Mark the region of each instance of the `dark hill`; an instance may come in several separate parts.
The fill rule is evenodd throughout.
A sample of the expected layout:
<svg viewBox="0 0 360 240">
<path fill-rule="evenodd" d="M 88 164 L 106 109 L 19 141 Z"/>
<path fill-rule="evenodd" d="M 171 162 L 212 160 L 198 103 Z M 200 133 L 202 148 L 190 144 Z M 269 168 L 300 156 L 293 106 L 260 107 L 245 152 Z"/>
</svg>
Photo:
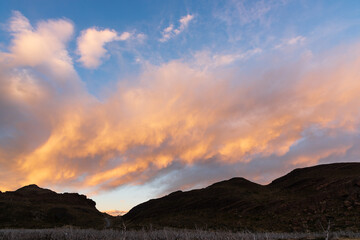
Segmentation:
<svg viewBox="0 0 360 240">
<path fill-rule="evenodd" d="M 44 189 L 34 185 L 30 185 L 21 188 L 15 191 L 0 192 L 0 228 L 42 228 L 61 227 L 66 225 L 70 225 L 85 228 L 105 228 L 109 221 L 104 219 L 111 219 L 112 217 L 97 210 L 95 206 L 95 202 L 84 195 L 80 195 L 76 193 L 68 193 L 58 194 L 48 189 Z"/>
<path fill-rule="evenodd" d="M 209 228 L 239 230 L 266 231 L 322 231 L 327 225 L 330 220 L 332 230 L 341 230 L 345 229 L 359 231 L 360 227 L 360 163 L 337 163 L 297 169 L 265 186 L 254 183 L 242 178 L 236 178 L 216 183 L 206 188 L 184 192 L 178 191 L 161 198 L 148 201 L 137 206 L 123 217 L 128 226 L 139 227 L 151 226 L 156 227 Z"/>
</svg>

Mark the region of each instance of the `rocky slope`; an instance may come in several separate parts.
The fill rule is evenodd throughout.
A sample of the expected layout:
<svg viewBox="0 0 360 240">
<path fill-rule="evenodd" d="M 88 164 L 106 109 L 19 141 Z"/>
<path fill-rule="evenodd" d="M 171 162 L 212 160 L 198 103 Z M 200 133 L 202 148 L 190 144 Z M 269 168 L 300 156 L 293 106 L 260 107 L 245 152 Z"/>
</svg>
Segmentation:
<svg viewBox="0 0 360 240">
<path fill-rule="evenodd" d="M 317 166 L 295 170 L 265 186 L 254 183 L 242 178 L 235 178 L 225 181 L 216 183 L 206 188 L 186 192 L 178 191 L 161 198 L 148 201 L 135 207 L 123 217 L 128 226 L 139 227 L 161 227 L 204 228 L 261 231 L 321 231 L 328 226 L 329 222 L 332 230 L 348 229 L 349 230 L 360 231 L 360 163 L 338 163 Z"/>
<path fill-rule="evenodd" d="M 95 206 L 95 202 L 84 195 L 80 195 L 76 193 L 67 193 L 59 194 L 50 190 L 40 188 L 35 185 L 30 185 L 21 188 L 15 191 L 10 191 L 4 193 L 0 192 L 0 228 L 43 228 L 60 227 L 70 225 L 85 228 L 104 228 L 108 224 L 106 219 L 111 219 L 112 217 L 97 210 Z"/>
</svg>

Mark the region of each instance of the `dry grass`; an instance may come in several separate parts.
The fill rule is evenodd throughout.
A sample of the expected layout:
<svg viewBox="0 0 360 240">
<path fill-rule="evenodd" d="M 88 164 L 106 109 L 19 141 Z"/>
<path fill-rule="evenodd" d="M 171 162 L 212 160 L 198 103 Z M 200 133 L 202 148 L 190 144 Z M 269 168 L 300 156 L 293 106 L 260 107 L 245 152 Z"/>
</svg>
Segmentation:
<svg viewBox="0 0 360 240">
<path fill-rule="evenodd" d="M 273 233 L 229 232 L 212 231 L 192 230 L 176 230 L 172 229 L 156 230 L 147 231 L 143 230 L 132 230 L 128 231 L 110 230 L 77 229 L 70 228 L 62 229 L 6 229 L 0 230 L 0 239 L 3 240 L 80 240 L 170 240 L 222 240 L 254 240 L 299 239 L 320 239 L 324 239 L 324 233 Z M 332 239 L 346 240 L 351 239 L 360 239 L 360 233 L 346 232 L 337 232 L 332 234 Z"/>
</svg>

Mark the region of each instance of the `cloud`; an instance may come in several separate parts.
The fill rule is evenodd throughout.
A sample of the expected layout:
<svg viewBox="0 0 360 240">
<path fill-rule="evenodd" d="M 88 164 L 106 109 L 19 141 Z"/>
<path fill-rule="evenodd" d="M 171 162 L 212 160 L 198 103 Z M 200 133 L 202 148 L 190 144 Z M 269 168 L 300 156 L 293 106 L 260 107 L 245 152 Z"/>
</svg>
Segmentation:
<svg viewBox="0 0 360 240">
<path fill-rule="evenodd" d="M 279 49 L 284 48 L 288 46 L 290 46 L 304 43 L 306 39 L 304 36 L 299 35 L 299 36 L 294 37 L 289 39 L 283 40 L 282 43 L 279 44 L 274 47 L 275 49 Z"/>
<path fill-rule="evenodd" d="M 37 146 L 47 139 L 53 126 L 61 119 L 61 115 L 71 101 L 75 102 L 87 94 L 82 83 L 72 65 L 72 61 L 66 49 L 66 45 L 73 33 L 73 26 L 71 22 L 64 19 L 41 21 L 35 27 L 31 26 L 28 20 L 20 13 L 15 11 L 7 27 L 13 37 L 9 47 L 9 52 L 0 52 L 0 124 L 0 167 L 9 171 L 2 172 L 1 176 L 12 182 L 7 186 L 19 186 L 17 181 L 23 177 L 18 175 L 16 181 L 13 174 L 22 160 L 20 156 L 29 153 Z"/>
<path fill-rule="evenodd" d="M 193 20 L 194 16 L 189 14 L 185 16 L 184 16 L 179 20 L 180 24 L 179 28 L 174 30 L 174 32 L 176 35 L 180 33 L 185 29 L 187 28 L 189 23 Z"/>
<path fill-rule="evenodd" d="M 237 15 L 240 20 L 242 24 L 247 24 L 256 21 L 262 21 L 263 19 L 266 15 L 272 8 L 272 2 L 264 1 L 258 1 L 254 3 L 251 4 L 251 6 L 246 6 L 245 1 L 237 1 L 239 2 L 234 2 L 234 8 L 233 8 L 237 13 Z"/>
<path fill-rule="evenodd" d="M 195 61 L 194 63 L 196 66 L 208 68 L 214 68 L 223 66 L 230 65 L 240 60 L 245 60 L 253 56 L 262 52 L 263 51 L 259 48 L 254 48 L 256 49 L 252 49 L 245 52 L 234 53 L 224 54 L 212 54 L 211 52 L 207 51 L 200 51 L 195 53 L 194 56 Z"/>
<path fill-rule="evenodd" d="M 190 22 L 194 19 L 194 15 L 192 15 L 188 14 L 188 15 L 181 17 L 179 21 L 180 24 L 178 28 L 175 29 L 173 24 L 171 24 L 163 30 L 162 34 L 162 38 L 158 41 L 163 42 L 165 42 L 177 35 L 184 31 L 188 26 Z"/>
<path fill-rule="evenodd" d="M 26 31 L 31 31 L 33 30 L 31 25 L 27 18 L 23 16 L 20 12 L 16 11 L 13 11 L 13 16 L 11 17 L 9 26 L 8 30 L 13 33 L 25 32 Z"/>
<path fill-rule="evenodd" d="M 129 32 L 124 32 L 119 35 L 115 30 L 108 29 L 100 30 L 96 29 L 98 28 L 93 27 L 82 31 L 80 35 L 77 40 L 78 49 L 78 53 L 80 57 L 79 61 L 83 64 L 84 67 L 94 69 L 101 65 L 102 61 L 106 56 L 107 50 L 105 49 L 105 45 L 110 42 L 117 41 L 124 41 L 132 39 L 136 39 L 142 42 L 146 37 L 146 35 L 141 33 L 136 34 Z"/>
<path fill-rule="evenodd" d="M 124 32 L 119 36 L 118 35 L 117 40 L 122 40 L 123 41 L 129 39 L 132 35 L 132 34 L 128 32 Z"/>
<path fill-rule="evenodd" d="M 244 25 L 248 24 L 259 23 L 265 25 L 270 21 L 268 16 L 270 12 L 282 5 L 286 4 L 286 1 L 230 1 L 225 4 L 219 4 L 215 13 L 216 16 L 223 21 L 228 25 Z"/>
<path fill-rule="evenodd" d="M 103 30 L 98 30 L 95 28 L 90 28 L 81 32 L 81 34 L 77 40 L 78 48 L 78 52 L 80 56 L 79 61 L 87 68 L 97 68 L 101 63 L 101 59 L 105 56 L 106 52 L 104 45 L 109 42 L 113 41 L 117 39 L 117 35 L 116 31 L 107 29 Z M 125 36 L 121 35 L 123 39 L 126 39 L 126 34 Z"/>
<path fill-rule="evenodd" d="M 29 22 L 20 12 L 14 11 L 11 19 L 10 20 L 8 29 L 13 37 L 13 38 L 10 48 L 11 53 L 7 57 L 7 62 L 12 65 L 18 65 L 36 67 L 42 66 L 52 73 L 52 78 L 58 78 L 58 81 L 65 81 L 70 78 L 74 78 L 75 72 L 72 65 L 72 61 L 66 49 L 66 43 L 69 41 L 73 34 L 73 25 L 70 21 L 62 19 L 56 20 L 40 21 L 34 29 Z"/>
<path fill-rule="evenodd" d="M 273 35 L 273 25 L 277 23 L 275 19 L 278 19 L 282 7 L 286 5 L 289 1 L 284 0 L 284 1 L 263 0 L 255 1 L 244 0 L 240 1 L 216 2 L 214 9 L 214 16 L 220 20 L 220 24 L 222 24 L 222 31 L 226 31 L 227 38 L 229 43 L 233 43 L 246 40 L 244 41 L 250 43 L 251 46 L 258 45 L 260 39 L 266 39 Z M 219 22 L 215 22 L 214 24 L 219 24 Z"/>
<path fill-rule="evenodd" d="M 136 40 L 137 39 L 141 42 L 145 40 L 147 38 L 146 34 L 142 33 L 138 33 L 136 36 Z"/>
<path fill-rule="evenodd" d="M 359 144 L 358 138 L 360 119 L 358 94 L 360 90 L 359 75 L 359 45 L 328 51 L 324 54 L 294 61 L 275 61 L 272 53 L 263 53 L 257 64 L 244 68 L 241 61 L 235 62 L 239 56 L 211 57 L 222 55 L 208 53 L 209 58 L 200 65 L 193 64 L 195 60 L 174 60 L 157 66 L 148 64 L 139 76 L 128 82 L 122 80 L 104 100 L 100 101 L 88 93 L 72 66 L 66 47 L 72 24 L 62 19 L 41 22 L 33 28 L 24 17 L 17 17 L 19 27 L 15 27 L 8 52 L 0 54 L 0 169 L 0 190 L 8 190 L 31 183 L 47 186 L 103 191 L 130 184 L 139 185 L 162 180 L 169 190 L 173 186 L 190 188 L 200 182 L 205 183 L 236 175 L 264 182 L 293 167 L 310 165 L 339 158 L 355 159 L 360 153 L 355 149 Z M 24 45 L 34 50 L 39 43 L 47 45 L 47 61 L 37 56 L 25 58 L 26 52 L 19 50 Z M 174 178 L 184 173 L 187 178 L 175 184 L 167 177 L 174 172 Z M 58 71 L 53 62 L 62 63 L 68 71 Z M 244 56 L 250 56 L 257 50 L 251 50 Z M 48 42 L 43 39 L 56 39 Z M 222 67 L 231 63 L 231 67 Z"/>
</svg>

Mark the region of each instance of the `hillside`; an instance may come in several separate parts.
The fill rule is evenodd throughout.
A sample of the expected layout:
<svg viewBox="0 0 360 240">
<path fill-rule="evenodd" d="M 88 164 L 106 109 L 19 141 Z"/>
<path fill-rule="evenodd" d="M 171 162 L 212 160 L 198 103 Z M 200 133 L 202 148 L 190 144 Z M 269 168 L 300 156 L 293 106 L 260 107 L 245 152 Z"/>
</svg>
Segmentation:
<svg viewBox="0 0 360 240">
<path fill-rule="evenodd" d="M 61 227 L 66 225 L 70 225 L 85 228 L 102 228 L 106 227 L 108 221 L 104 219 L 111 219 L 112 217 L 97 210 L 95 206 L 95 202 L 84 195 L 80 195 L 76 193 L 67 193 L 59 194 L 50 190 L 41 188 L 35 185 L 30 185 L 21 188 L 15 191 L 9 191 L 4 193 L 0 192 L 0 228 L 44 228 Z"/>
<path fill-rule="evenodd" d="M 146 227 L 161 228 L 165 227 L 263 231 L 320 231 L 327 226 L 330 220 L 332 230 L 347 230 L 360 231 L 360 163 L 336 163 L 294 170 L 288 174 L 275 180 L 267 185 L 261 185 L 242 178 L 236 178 L 212 184 L 206 188 L 183 192 L 177 191 L 158 199 L 154 199 L 136 206 L 123 217 L 127 228 L 141 228 Z M 34 185 L 29 185 L 14 191 L 0 192 L 0 228 L 49 228 L 70 225 L 82 228 L 91 228 L 122 227 L 122 220 L 100 212 L 96 209 L 94 201 L 76 193 L 67 193 L 59 194 L 48 189 L 44 189 Z"/>
<path fill-rule="evenodd" d="M 154 199 L 136 206 L 123 217 L 128 227 L 161 227 L 202 228 L 261 231 L 320 231 L 327 226 L 330 220 L 332 230 L 341 230 L 345 229 L 359 231 L 360 227 L 360 163 L 337 163 L 297 169 L 265 186 L 254 183 L 242 178 L 236 178 L 216 183 L 206 188 L 186 192 L 178 191 L 158 199 Z"/>
</svg>

